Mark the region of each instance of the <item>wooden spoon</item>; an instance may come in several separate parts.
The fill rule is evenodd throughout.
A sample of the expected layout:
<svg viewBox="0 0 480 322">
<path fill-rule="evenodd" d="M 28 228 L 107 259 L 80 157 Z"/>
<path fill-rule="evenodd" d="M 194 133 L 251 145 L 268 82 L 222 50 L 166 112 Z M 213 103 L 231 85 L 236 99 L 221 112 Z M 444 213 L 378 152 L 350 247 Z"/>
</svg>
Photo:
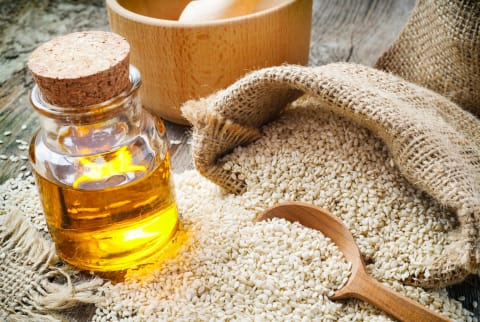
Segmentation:
<svg viewBox="0 0 480 322">
<path fill-rule="evenodd" d="M 366 301 L 371 304 L 384 311 L 393 317 L 401 321 L 429 321 L 433 322 L 450 321 L 446 318 L 414 301 L 389 289 L 368 275 L 362 257 L 353 237 L 347 228 L 342 222 L 327 211 L 321 208 L 308 204 L 297 202 L 286 202 L 272 207 L 266 210 L 255 219 L 255 222 L 261 221 L 276 217 L 283 218 L 291 222 L 298 222 L 307 227 L 319 230 L 333 241 L 352 265 L 352 270 L 350 278 L 344 287 L 336 291 L 330 298 L 333 300 L 349 298 L 357 298 Z"/>
</svg>

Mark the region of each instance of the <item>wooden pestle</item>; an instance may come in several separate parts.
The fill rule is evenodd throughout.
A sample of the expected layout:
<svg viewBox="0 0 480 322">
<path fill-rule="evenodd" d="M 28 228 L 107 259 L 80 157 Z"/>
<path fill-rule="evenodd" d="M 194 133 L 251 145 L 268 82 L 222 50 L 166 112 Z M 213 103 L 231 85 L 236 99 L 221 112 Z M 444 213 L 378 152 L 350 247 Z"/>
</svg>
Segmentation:
<svg viewBox="0 0 480 322">
<path fill-rule="evenodd" d="M 250 14 L 254 11 L 260 0 L 197 0 L 195 1 L 191 1 L 185 8 L 179 18 L 179 22 L 193 22 L 208 21 L 229 18 Z"/>
</svg>

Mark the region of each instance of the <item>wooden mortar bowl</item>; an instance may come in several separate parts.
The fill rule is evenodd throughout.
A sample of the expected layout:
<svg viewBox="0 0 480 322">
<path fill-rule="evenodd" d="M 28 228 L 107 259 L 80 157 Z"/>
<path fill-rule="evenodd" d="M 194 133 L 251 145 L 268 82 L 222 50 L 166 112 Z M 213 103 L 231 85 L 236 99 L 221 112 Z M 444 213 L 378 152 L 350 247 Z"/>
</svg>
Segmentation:
<svg viewBox="0 0 480 322">
<path fill-rule="evenodd" d="M 226 87 L 248 72 L 261 68 L 285 63 L 306 65 L 308 61 L 311 23 L 312 0 L 268 0 L 273 7 L 267 8 L 258 8 L 257 12 L 244 16 L 207 22 L 183 23 L 176 21 L 189 0 L 106 0 L 111 30 L 125 37 L 131 45 L 131 61 L 141 72 L 143 84 L 140 92 L 144 106 L 165 119 L 176 123 L 189 124 L 181 115 L 180 108 L 185 101 L 207 96 L 218 90 Z"/>
</svg>

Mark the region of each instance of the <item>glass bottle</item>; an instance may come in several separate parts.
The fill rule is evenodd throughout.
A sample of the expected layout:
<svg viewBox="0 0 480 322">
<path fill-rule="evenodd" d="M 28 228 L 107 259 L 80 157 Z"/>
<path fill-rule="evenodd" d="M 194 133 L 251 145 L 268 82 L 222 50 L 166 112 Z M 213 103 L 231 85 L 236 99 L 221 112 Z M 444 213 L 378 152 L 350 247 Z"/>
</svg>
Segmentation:
<svg viewBox="0 0 480 322">
<path fill-rule="evenodd" d="M 75 107 L 60 107 L 47 103 L 36 84 L 31 94 L 31 104 L 40 116 L 41 128 L 32 139 L 29 153 L 48 227 L 58 253 L 63 260 L 82 269 L 97 271 L 108 271 L 125 269 L 144 263 L 170 242 L 178 228 L 178 217 L 171 180 L 170 162 L 165 127 L 160 119 L 143 109 L 138 95 L 141 79 L 137 69 L 130 65 L 129 74 L 131 87 L 109 100 L 94 105 Z"/>
</svg>

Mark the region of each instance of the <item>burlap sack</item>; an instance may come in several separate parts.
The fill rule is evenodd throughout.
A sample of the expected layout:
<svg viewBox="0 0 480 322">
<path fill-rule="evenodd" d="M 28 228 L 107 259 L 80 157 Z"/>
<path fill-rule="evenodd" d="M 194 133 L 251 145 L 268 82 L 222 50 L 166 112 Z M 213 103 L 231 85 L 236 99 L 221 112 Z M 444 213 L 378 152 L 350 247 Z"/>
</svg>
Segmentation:
<svg viewBox="0 0 480 322">
<path fill-rule="evenodd" d="M 435 266 L 436 274 L 425 280 L 417 281 L 424 286 L 439 286 L 458 281 L 478 269 L 480 261 L 479 239 L 480 215 L 480 121 L 473 116 L 439 94 L 405 81 L 393 75 L 367 67 L 353 64 L 333 64 L 315 68 L 288 66 L 269 68 L 250 74 L 220 94 L 211 106 L 202 106 L 202 101 L 184 106 L 183 113 L 193 125 L 193 153 L 196 168 L 205 176 L 229 191 L 239 193 L 244 190 L 244 182 L 231 176 L 230 171 L 225 169 L 219 159 L 238 145 L 251 142 L 260 136 L 260 127 L 276 116 L 292 98 L 304 93 L 315 96 L 322 102 L 317 108 L 330 110 L 369 129 L 383 140 L 388 147 L 398 167 L 409 181 L 435 198 L 442 204 L 455 210 L 459 224 L 456 234 L 457 243 L 453 244 L 448 255 Z"/>
<path fill-rule="evenodd" d="M 381 56 L 375 67 L 397 74 L 407 80 L 431 89 L 450 99 L 480 117 L 480 0 L 457 0 L 453 1 L 443 0 L 419 0 L 407 24 L 395 43 Z"/>
<path fill-rule="evenodd" d="M 193 125 L 193 154 L 196 168 L 205 176 L 231 192 L 240 193 L 246 188 L 243 181 L 231 175 L 230 170 L 224 169 L 220 159 L 238 145 L 250 143 L 261 136 L 260 127 L 277 116 L 288 103 L 303 94 L 312 95 L 320 100 L 319 109 L 330 110 L 370 130 L 384 140 L 400 170 L 410 182 L 427 192 L 442 204 L 454 210 L 458 218 L 458 229 L 452 233 L 455 240 L 445 257 L 434 264 L 434 274 L 411 282 L 427 286 L 437 287 L 460 281 L 468 274 L 476 271 L 480 264 L 479 234 L 480 220 L 480 121 L 451 101 L 457 102 L 468 110 L 480 115 L 480 64 L 479 31 L 480 3 L 476 1 L 419 0 L 408 23 L 396 42 L 378 61 L 377 66 L 438 92 L 444 96 L 377 69 L 351 64 L 333 64 L 315 68 L 292 66 L 274 67 L 251 73 L 217 96 L 197 102 L 189 102 L 182 109 L 185 116 Z"/>
<path fill-rule="evenodd" d="M 193 125 L 193 155 L 196 168 L 206 177 L 231 192 L 240 193 L 245 189 L 245 182 L 231 175 L 230 170 L 225 169 L 220 159 L 238 145 L 250 143 L 261 136 L 260 127 L 273 119 L 293 100 L 303 94 L 315 96 L 321 103 L 317 108 L 332 111 L 370 130 L 385 142 L 402 174 L 413 184 L 428 193 L 443 205 L 452 209 L 457 216 L 458 228 L 452 234 L 454 241 L 445 257 L 434 264 L 432 275 L 408 281 L 426 287 L 440 287 L 462 280 L 466 275 L 477 271 L 480 265 L 479 232 L 480 222 L 480 121 L 444 96 L 388 73 L 373 68 L 352 64 L 338 63 L 317 67 L 284 66 L 269 68 L 251 73 L 224 91 L 210 98 L 186 104 L 182 109 L 184 115 Z M 409 23 L 398 40 L 377 64 L 441 92 L 474 112 L 479 112 L 479 92 L 480 88 L 478 35 L 480 23 L 471 19 L 479 17 L 480 5 L 474 1 L 448 1 L 453 7 L 447 7 L 447 1 L 419 1 Z M 449 42 L 442 43 L 445 47 L 429 46 L 436 43 L 438 34 L 450 33 Z M 402 47 L 414 51 L 396 64 L 396 57 L 402 57 Z M 441 48 L 457 49 L 458 55 L 442 59 L 449 52 Z M 420 54 L 413 49 L 421 41 L 425 45 L 419 47 Z M 418 62 L 411 57 L 422 57 Z"/>
</svg>

